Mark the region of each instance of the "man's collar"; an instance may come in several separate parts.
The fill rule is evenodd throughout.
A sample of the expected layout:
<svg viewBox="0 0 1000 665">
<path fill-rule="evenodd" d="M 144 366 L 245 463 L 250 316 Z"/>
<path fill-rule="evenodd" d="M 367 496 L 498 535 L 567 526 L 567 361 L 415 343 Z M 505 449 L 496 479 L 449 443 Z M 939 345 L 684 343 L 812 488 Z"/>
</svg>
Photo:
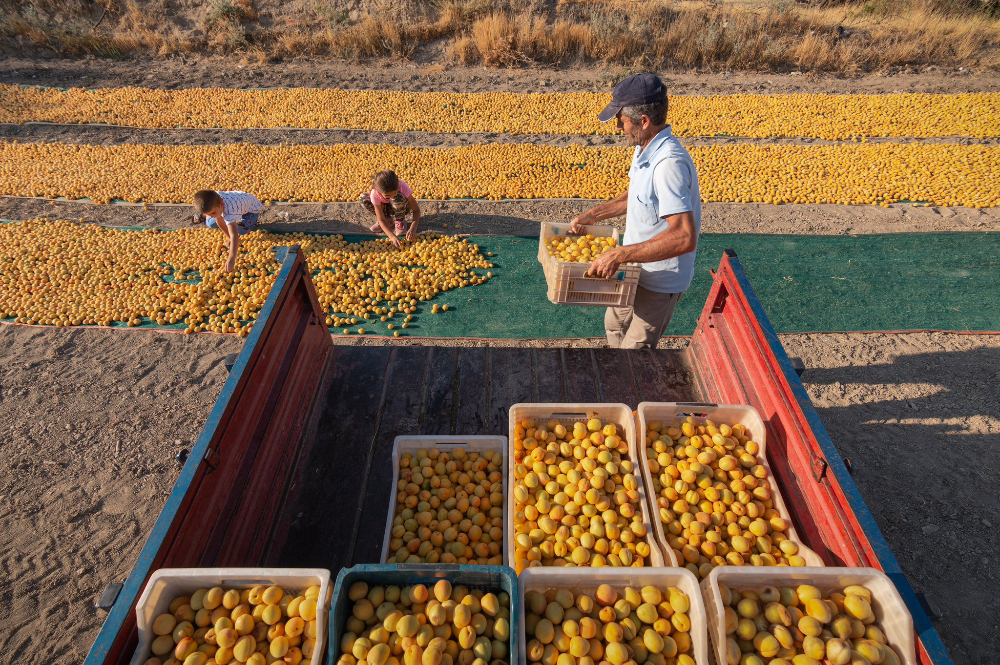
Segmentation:
<svg viewBox="0 0 1000 665">
<path fill-rule="evenodd" d="M 660 144 L 672 137 L 672 127 L 668 124 L 666 127 L 654 136 L 646 147 L 641 150 L 636 160 L 637 164 L 645 164 L 649 161 L 648 156 L 653 153 Z"/>
</svg>

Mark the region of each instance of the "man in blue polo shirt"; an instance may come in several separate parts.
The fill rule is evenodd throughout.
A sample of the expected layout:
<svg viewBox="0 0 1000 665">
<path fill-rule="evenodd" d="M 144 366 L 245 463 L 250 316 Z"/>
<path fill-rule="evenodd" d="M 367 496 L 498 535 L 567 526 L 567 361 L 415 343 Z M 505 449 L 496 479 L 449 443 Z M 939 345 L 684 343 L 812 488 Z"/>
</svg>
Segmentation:
<svg viewBox="0 0 1000 665">
<path fill-rule="evenodd" d="M 594 262 L 589 274 L 609 278 L 614 277 L 622 263 L 639 263 L 641 268 L 639 284 L 633 306 L 607 309 L 605 323 L 608 344 L 613 348 L 633 349 L 654 348 L 669 323 L 677 303 L 692 281 L 701 219 L 701 204 L 697 172 L 688 152 L 673 135 L 666 119 L 668 105 L 665 86 L 657 76 L 645 72 L 625 79 L 614 88 L 611 102 L 598 116 L 603 123 L 616 117 L 618 126 L 635 150 L 630 170 L 628 191 L 574 218 L 570 229 L 578 234 L 584 232 L 583 226 L 626 214 L 626 225 L 622 245 L 604 252 Z"/>
</svg>

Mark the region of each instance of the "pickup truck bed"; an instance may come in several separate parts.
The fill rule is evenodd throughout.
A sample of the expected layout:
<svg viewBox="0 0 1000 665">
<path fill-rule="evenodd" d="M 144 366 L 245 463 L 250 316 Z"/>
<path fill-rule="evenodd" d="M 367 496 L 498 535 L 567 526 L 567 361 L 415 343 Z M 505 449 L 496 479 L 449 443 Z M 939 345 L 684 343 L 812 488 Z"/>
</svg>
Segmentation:
<svg viewBox="0 0 1000 665">
<path fill-rule="evenodd" d="M 634 407 L 641 401 L 682 401 L 752 405 L 767 425 L 768 456 L 800 535 L 829 565 L 877 567 L 888 574 L 909 606 L 918 638 L 918 658 L 922 665 L 946 665 L 950 658 L 849 475 L 732 251 L 724 255 L 693 337 L 684 350 L 631 351 L 570 349 L 334 346 L 300 254 L 295 248 L 278 250 L 282 268 L 260 316 L 130 576 L 118 596 L 86 661 L 87 665 L 127 663 L 137 645 L 134 606 L 149 575 L 158 568 L 200 566 L 317 566 L 336 572 L 343 566 L 378 562 L 388 507 L 392 440 L 399 434 L 507 434 L 508 407 L 517 402 L 622 402 Z"/>
<path fill-rule="evenodd" d="M 303 466 L 303 474 L 279 521 L 290 524 L 285 542 L 272 542 L 273 563 L 285 567 L 322 567 L 334 570 L 357 563 L 379 562 L 392 479 L 391 454 L 394 438 L 400 434 L 507 434 L 509 405 L 521 402 L 622 402 L 633 406 L 640 401 L 690 401 L 695 399 L 683 351 L 636 351 L 568 349 L 420 347 L 339 347 L 334 348 L 329 383 L 310 452 Z"/>
</svg>

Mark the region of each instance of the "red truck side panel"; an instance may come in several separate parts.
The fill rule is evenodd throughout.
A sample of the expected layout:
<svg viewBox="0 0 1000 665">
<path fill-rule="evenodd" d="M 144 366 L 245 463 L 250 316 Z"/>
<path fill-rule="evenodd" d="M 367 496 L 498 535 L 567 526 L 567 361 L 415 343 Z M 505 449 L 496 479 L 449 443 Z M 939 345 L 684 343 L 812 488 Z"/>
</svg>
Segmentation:
<svg viewBox="0 0 1000 665">
<path fill-rule="evenodd" d="M 726 250 L 688 350 L 703 399 L 715 403 L 752 405 L 766 422 L 768 459 L 803 538 L 830 566 L 866 566 L 881 569 L 891 578 L 910 609 L 920 644 L 918 650 L 921 663 L 940 665 L 952 662 L 938 636 L 831 441 L 766 316 L 733 251 Z"/>
<path fill-rule="evenodd" d="M 302 434 L 316 400 L 332 342 L 309 277 L 308 267 L 297 247 L 277 250 L 281 267 L 278 278 L 195 446 L 132 572 L 108 616 L 85 664 L 128 663 L 138 643 L 134 607 L 151 572 L 162 567 L 251 566 L 260 561 L 271 537 L 275 512 L 281 503 L 272 488 L 286 488 Z"/>
</svg>

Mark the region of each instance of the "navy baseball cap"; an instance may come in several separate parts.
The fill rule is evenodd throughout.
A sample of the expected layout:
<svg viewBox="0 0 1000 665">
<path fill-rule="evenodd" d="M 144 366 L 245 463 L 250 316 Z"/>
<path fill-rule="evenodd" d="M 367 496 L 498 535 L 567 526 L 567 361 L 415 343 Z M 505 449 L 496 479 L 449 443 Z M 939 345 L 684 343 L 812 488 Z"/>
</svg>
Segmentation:
<svg viewBox="0 0 1000 665">
<path fill-rule="evenodd" d="M 650 104 L 664 101 L 666 97 L 666 88 L 660 78 L 651 73 L 641 73 L 629 77 L 618 83 L 615 87 L 612 94 L 612 100 L 598 116 L 601 122 L 606 122 L 614 118 L 623 107 Z"/>
</svg>

